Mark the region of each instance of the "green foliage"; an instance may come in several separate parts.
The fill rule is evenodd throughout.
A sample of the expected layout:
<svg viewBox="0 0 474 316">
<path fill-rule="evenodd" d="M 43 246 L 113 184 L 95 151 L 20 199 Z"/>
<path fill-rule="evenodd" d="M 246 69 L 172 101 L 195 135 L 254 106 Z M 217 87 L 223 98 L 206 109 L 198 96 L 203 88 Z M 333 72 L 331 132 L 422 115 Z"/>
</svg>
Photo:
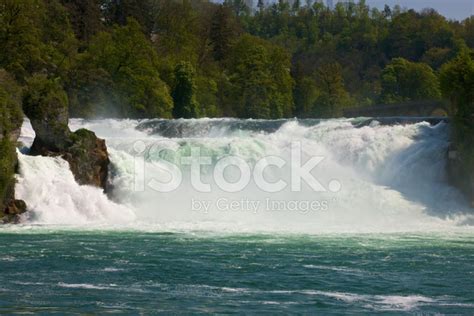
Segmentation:
<svg viewBox="0 0 474 316">
<path fill-rule="evenodd" d="M 14 146 L 8 138 L 0 138 L 0 153 L 2 153 L 0 156 L 0 215 L 5 207 L 4 202 L 11 196 L 14 189 L 15 182 L 14 175 L 16 164 L 16 152 Z"/>
<path fill-rule="evenodd" d="M 20 128 L 23 120 L 23 115 L 21 109 L 21 89 L 15 80 L 4 70 L 0 68 L 0 218 L 5 207 L 5 203 L 12 197 L 15 184 L 14 174 L 17 162 L 15 146 L 10 139 L 12 132 Z"/>
<path fill-rule="evenodd" d="M 219 78 L 216 78 L 209 75 L 207 76 L 201 75 L 196 78 L 196 99 L 199 106 L 199 112 L 201 117 L 217 117 L 222 116 L 222 110 L 219 106 L 219 101 L 218 97 L 219 89 L 218 84 Z"/>
<path fill-rule="evenodd" d="M 224 59 L 228 56 L 231 49 L 232 42 L 235 40 L 236 34 L 236 28 L 230 11 L 227 7 L 223 6 L 219 6 L 216 10 L 212 17 L 211 27 L 210 32 L 210 43 L 212 47 L 213 56 L 216 61 L 220 61 Z"/>
<path fill-rule="evenodd" d="M 449 48 L 443 48 L 435 47 L 426 51 L 423 56 L 421 61 L 427 64 L 432 68 L 435 69 L 439 69 L 442 65 L 450 60 L 455 54 L 453 50 Z"/>
<path fill-rule="evenodd" d="M 181 62 L 176 67 L 174 72 L 175 78 L 175 83 L 172 95 L 174 103 L 173 114 L 174 118 L 191 118 L 199 116 L 198 106 L 195 95 L 196 90 L 195 77 L 195 71 L 190 63 L 186 62 Z"/>
<path fill-rule="evenodd" d="M 21 109 L 21 89 L 12 77 L 4 70 L 0 68 L 0 138 L 5 136 L 13 130 L 18 128 L 21 126 L 23 119 L 23 115 Z"/>
<path fill-rule="evenodd" d="M 248 7 L 245 0 L 224 0 L 223 5 L 224 3 L 224 6 L 232 10 L 235 15 L 238 16 L 248 16 L 251 12 L 252 8 Z"/>
<path fill-rule="evenodd" d="M 256 11 L 248 7 L 245 0 L 226 0 L 221 4 L 204 0 L 0 0 L 0 68 L 5 69 L 23 86 L 38 73 L 54 79 L 67 91 L 70 115 L 74 116 L 127 117 L 171 117 L 173 113 L 178 116 L 231 116 L 264 118 L 330 116 L 339 116 L 345 106 L 366 106 L 379 103 L 440 98 L 436 72 L 461 51 L 474 47 L 474 23 L 472 17 L 461 22 L 451 21 L 430 9 L 419 12 L 387 7 L 382 11 L 369 7 L 364 0 L 354 3 L 339 4 L 331 10 L 318 1 L 275 1 L 267 5 L 265 1 L 258 1 Z"/>
<path fill-rule="evenodd" d="M 13 74 L 18 78 L 24 78 L 30 71 L 36 67 L 35 65 L 43 62 L 41 54 L 42 45 L 41 40 L 41 28 L 38 27 L 41 23 L 39 14 L 35 12 L 35 4 L 38 11 L 42 9 L 42 2 L 38 1 L 34 1 L 34 6 L 30 0 L 0 0 L 0 47 L 2 47 L 0 54 L 0 66 Z"/>
<path fill-rule="evenodd" d="M 316 100 L 313 110 L 313 114 L 317 117 L 338 117 L 342 115 L 342 109 L 350 105 L 350 99 L 349 95 L 345 89 L 344 81 L 342 77 L 342 71 L 341 66 L 337 63 L 333 63 L 322 66 L 316 73 L 316 78 L 319 95 Z"/>
<path fill-rule="evenodd" d="M 313 107 L 316 102 L 318 96 L 318 92 L 314 78 L 303 76 L 305 77 L 297 77 L 296 79 L 294 93 L 295 110 L 294 114 L 298 117 L 304 118 L 307 117 L 311 117 L 313 113 Z"/>
<path fill-rule="evenodd" d="M 36 0 L 0 0 L 0 46 L 2 50 L 0 54 L 0 67 L 4 68 L 11 73 L 19 80 L 24 83 L 26 77 L 35 72 L 44 71 L 58 75 L 64 75 L 68 68 L 70 59 L 74 56 L 76 41 L 69 24 L 66 11 L 57 0 L 46 1 Z"/>
<path fill-rule="evenodd" d="M 468 152 L 473 166 L 474 166 L 474 148 L 472 145 L 474 142 L 474 62 L 468 51 L 463 51 L 454 59 L 442 67 L 440 75 L 441 89 L 444 96 L 451 101 L 455 109 L 455 138 L 461 148 L 466 152 Z"/>
<path fill-rule="evenodd" d="M 32 119 L 46 119 L 51 118 L 52 119 L 63 115 L 67 115 L 68 99 L 65 92 L 57 79 L 50 79 L 45 75 L 38 74 L 31 77 L 27 83 L 27 88 L 23 96 L 23 110 L 28 117 Z"/>
<path fill-rule="evenodd" d="M 416 100 L 436 99 L 440 98 L 439 82 L 437 77 L 433 70 L 427 64 L 410 62 L 402 58 L 395 58 L 385 68 L 382 73 L 381 79 L 382 83 L 382 92 L 381 99 L 383 103 L 392 103 Z"/>
<path fill-rule="evenodd" d="M 279 47 L 270 44 L 258 38 L 248 35 L 243 35 L 233 48 L 232 53 L 228 61 L 229 80 L 231 85 L 228 102 L 232 103 L 237 116 L 241 117 L 264 118 L 279 118 L 291 115 L 293 106 L 292 95 L 292 91 L 294 82 L 290 74 L 290 62 L 288 54 Z"/>
<path fill-rule="evenodd" d="M 88 42 L 94 35 L 103 29 L 101 18 L 101 8 L 100 6 L 101 0 L 61 0 L 61 1 L 68 13 L 70 22 L 76 38 L 80 41 Z"/>
<path fill-rule="evenodd" d="M 68 125 L 68 98 L 59 81 L 59 78 L 53 79 L 48 78 L 46 75 L 37 74 L 28 79 L 26 88 L 23 97 L 23 110 L 30 120 L 36 134 L 35 142 L 38 140 L 50 149 L 59 150 L 66 147 L 70 132 Z"/>
<path fill-rule="evenodd" d="M 472 17 L 465 19 L 462 24 L 463 24 L 462 35 L 463 38 L 469 47 L 474 47 L 474 16 L 470 16 Z"/>
<path fill-rule="evenodd" d="M 171 73 L 174 69 L 174 65 L 181 61 L 186 61 L 190 62 L 194 65 L 198 62 L 200 42 L 199 34 L 201 27 L 197 18 L 197 12 L 191 6 L 190 1 L 166 1 L 162 2 L 157 11 L 152 39 L 159 55 L 165 58 L 169 64 L 168 67 Z"/>
<path fill-rule="evenodd" d="M 153 31 L 154 23 L 154 8 L 158 0 L 100 0 L 99 7 L 103 14 L 103 17 L 107 25 L 112 25 L 117 24 L 122 26 L 127 24 L 127 19 L 132 18 L 140 23 L 145 34 L 149 34 Z M 78 0 L 83 1 L 85 0 Z"/>
<path fill-rule="evenodd" d="M 82 71 L 82 75 L 92 76 L 85 79 L 80 75 L 80 81 L 75 83 L 73 90 L 79 90 L 78 97 L 79 104 L 74 104 L 73 108 L 81 107 L 81 100 L 88 97 L 88 93 L 82 93 L 88 89 L 95 91 L 100 91 L 101 98 L 107 98 L 101 101 L 105 108 L 104 113 L 98 113 L 106 116 L 108 111 L 119 116 L 142 117 L 171 117 L 172 102 L 167 85 L 160 78 L 158 67 L 158 57 L 150 42 L 145 37 L 141 31 L 140 25 L 134 19 L 129 19 L 126 27 L 115 26 L 111 32 L 101 32 L 92 39 L 89 48 L 78 64 L 78 68 L 87 69 L 93 68 L 93 74 L 87 74 Z M 94 103 L 87 100 L 86 104 L 93 107 Z M 112 86 L 107 86 L 108 82 Z M 86 113 L 91 111 L 86 109 Z"/>
<path fill-rule="evenodd" d="M 433 10 L 427 9 L 420 13 L 411 10 L 397 14 L 393 18 L 386 41 L 390 58 L 399 57 L 418 61 L 426 50 L 431 47 L 453 47 L 454 33 L 453 29 L 445 18 Z"/>
<path fill-rule="evenodd" d="M 463 51 L 455 58 L 441 68 L 440 76 L 441 90 L 444 96 L 452 101 L 458 106 L 457 111 L 464 113 L 469 107 L 465 107 L 474 101 L 474 63 L 468 51 Z"/>
</svg>

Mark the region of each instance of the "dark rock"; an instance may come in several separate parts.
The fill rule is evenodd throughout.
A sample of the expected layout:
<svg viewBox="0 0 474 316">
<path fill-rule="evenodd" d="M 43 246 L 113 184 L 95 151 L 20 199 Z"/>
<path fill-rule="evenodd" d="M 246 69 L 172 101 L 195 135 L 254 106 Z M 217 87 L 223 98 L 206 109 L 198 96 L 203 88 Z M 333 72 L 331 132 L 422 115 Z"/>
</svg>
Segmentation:
<svg viewBox="0 0 474 316">
<path fill-rule="evenodd" d="M 469 162 L 470 160 L 465 157 L 456 147 L 452 145 L 449 149 L 448 153 L 447 172 L 448 180 L 450 184 L 459 189 L 466 197 L 470 203 L 471 207 L 474 207 L 474 164 Z"/>
<path fill-rule="evenodd" d="M 53 156 L 60 156 L 68 162 L 71 170 L 77 182 L 82 185 L 92 185 L 106 189 L 108 170 L 110 162 L 106 145 L 104 140 L 96 137 L 95 133 L 85 129 L 81 129 L 69 135 L 62 149 L 48 147 L 46 144 L 40 141 L 35 141 L 31 149 L 30 154 L 34 155 Z"/>
<path fill-rule="evenodd" d="M 27 212 L 27 208 L 26 203 L 22 200 L 13 200 L 9 202 L 4 211 L 0 216 L 0 221 L 4 223 L 18 223 L 20 220 L 20 215 L 26 212 Z"/>
<path fill-rule="evenodd" d="M 97 138 L 93 132 L 83 129 L 71 133 L 68 124 L 68 113 L 67 96 L 61 86 L 55 82 L 43 76 L 35 76 L 29 83 L 29 87 L 23 99 L 23 106 L 25 113 L 29 118 L 36 135 L 35 139 L 30 151 L 31 155 L 60 156 L 68 162 L 77 182 L 82 185 L 92 185 L 106 189 L 109 161 L 107 149 L 104 140 Z"/>
<path fill-rule="evenodd" d="M 19 215 L 25 213 L 27 209 L 26 203 L 22 200 L 15 200 L 11 201 L 5 210 L 4 213 L 10 215 Z"/>
</svg>

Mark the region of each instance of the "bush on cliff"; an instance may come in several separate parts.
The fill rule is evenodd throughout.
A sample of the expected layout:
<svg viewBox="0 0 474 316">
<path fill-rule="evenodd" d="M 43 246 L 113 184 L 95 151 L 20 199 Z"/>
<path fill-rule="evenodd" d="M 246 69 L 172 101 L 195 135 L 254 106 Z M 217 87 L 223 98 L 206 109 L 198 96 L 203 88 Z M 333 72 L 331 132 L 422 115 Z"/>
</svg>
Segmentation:
<svg viewBox="0 0 474 316">
<path fill-rule="evenodd" d="M 5 136 L 15 129 L 20 127 L 23 119 L 23 115 L 21 109 L 21 89 L 12 77 L 4 69 L 0 69 L 0 137 Z"/>
<path fill-rule="evenodd" d="M 448 166 L 448 175 L 451 182 L 461 189 L 466 194 L 474 207 L 474 105 L 474 62 L 467 49 L 459 54 L 456 58 L 442 67 L 440 76 L 441 88 L 444 96 L 451 100 L 453 106 L 455 111 L 453 129 L 453 136 L 454 146 L 459 154 L 454 159 L 450 159 Z"/>
<path fill-rule="evenodd" d="M 454 107 L 455 112 L 454 121 L 454 136 L 457 144 L 468 157 L 471 163 L 474 163 L 474 129 L 474 62 L 468 50 L 462 52 L 453 60 L 442 67 L 440 75 L 441 88 L 444 96 L 449 99 Z"/>
<path fill-rule="evenodd" d="M 35 143 L 33 145 L 33 149 L 43 145 L 53 151 L 61 150 L 66 147 L 70 132 L 68 126 L 68 98 L 62 87 L 57 80 L 48 78 L 46 75 L 35 75 L 28 80 L 26 90 L 23 96 L 23 110 L 30 120 L 33 127 L 36 133 Z"/>
<path fill-rule="evenodd" d="M 14 175 L 16 163 L 16 155 L 15 148 L 11 142 L 8 138 L 4 138 L 0 140 L 0 202 L 0 219 L 2 216 L 2 212 L 6 207 L 9 201 L 12 197 L 14 190 L 15 182 Z"/>
<path fill-rule="evenodd" d="M 14 175 L 17 164 L 16 150 L 14 143 L 17 139 L 23 118 L 21 107 L 21 90 L 13 78 L 5 70 L 0 70 L 0 220 L 3 221 L 6 215 L 8 221 L 14 221 L 17 215 L 25 211 L 26 207 L 25 203 L 21 201 L 15 201 L 14 197 L 15 181 Z"/>
<path fill-rule="evenodd" d="M 20 127 L 23 118 L 21 110 L 21 99 L 20 95 L 21 91 L 19 87 L 11 76 L 4 70 L 0 70 L 0 214 L 4 210 L 6 206 L 14 196 L 14 189 L 15 183 L 14 174 L 17 162 L 15 147 L 10 138 L 17 138 L 11 135 L 11 134 Z"/>
</svg>

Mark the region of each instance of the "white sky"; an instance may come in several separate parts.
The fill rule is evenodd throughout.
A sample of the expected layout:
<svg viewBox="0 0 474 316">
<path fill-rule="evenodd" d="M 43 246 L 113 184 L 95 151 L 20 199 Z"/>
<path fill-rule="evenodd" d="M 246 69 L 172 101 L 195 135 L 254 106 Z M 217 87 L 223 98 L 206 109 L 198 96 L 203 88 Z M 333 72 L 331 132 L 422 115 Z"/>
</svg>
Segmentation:
<svg viewBox="0 0 474 316">
<path fill-rule="evenodd" d="M 440 13 L 448 18 L 462 20 L 474 14 L 474 0 L 366 0 L 367 4 L 371 6 L 371 7 L 375 6 L 381 8 L 383 8 L 386 3 L 392 7 L 397 4 L 401 5 L 402 7 L 411 8 L 418 10 L 429 7 L 436 9 Z"/>
<path fill-rule="evenodd" d="M 366 0 L 367 4 L 372 7 L 384 8 L 385 3 L 392 7 L 397 4 L 398 4 L 404 8 L 412 8 L 418 10 L 426 8 L 434 8 L 441 14 L 450 19 L 462 20 L 474 14 L 474 0 Z M 222 3 L 223 0 L 215 0 L 213 1 Z M 268 0 L 271 2 L 278 1 L 276 0 Z M 335 4 L 338 0 L 333 0 Z M 254 0 L 255 4 L 258 0 Z M 306 1 L 300 1 L 303 3 Z"/>
</svg>

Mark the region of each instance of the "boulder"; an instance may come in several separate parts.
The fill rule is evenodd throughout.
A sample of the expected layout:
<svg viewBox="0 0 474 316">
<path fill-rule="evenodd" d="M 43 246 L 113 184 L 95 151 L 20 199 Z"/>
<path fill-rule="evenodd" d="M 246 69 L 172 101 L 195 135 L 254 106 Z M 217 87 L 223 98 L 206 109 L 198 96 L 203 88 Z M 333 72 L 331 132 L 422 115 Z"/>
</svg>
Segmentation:
<svg viewBox="0 0 474 316">
<path fill-rule="evenodd" d="M 50 147 L 43 142 L 40 134 L 40 140 L 37 142 L 38 133 L 31 149 L 30 154 L 34 155 L 51 156 L 59 156 L 69 162 L 70 169 L 78 183 L 82 185 L 90 185 L 103 188 L 105 192 L 107 182 L 108 168 L 110 162 L 106 145 L 104 140 L 96 137 L 95 133 L 85 129 L 81 129 L 73 133 L 70 133 L 62 148 L 58 149 L 56 146 Z"/>
<path fill-rule="evenodd" d="M 82 185 L 92 185 L 106 189 L 109 161 L 107 149 L 104 140 L 97 138 L 93 132 L 83 129 L 71 133 L 68 124 L 68 98 L 61 86 L 55 81 L 39 74 L 28 82 L 28 89 L 23 98 L 23 107 L 25 114 L 29 117 L 36 136 L 29 154 L 48 156 L 59 156 L 69 162 L 70 168 L 77 182 Z"/>
<path fill-rule="evenodd" d="M 27 207 L 25 202 L 22 200 L 18 200 L 12 199 L 6 206 L 5 210 L 3 211 L 3 215 L 0 219 L 2 223 L 18 223 L 20 219 L 20 215 L 21 215 L 27 211 Z"/>
</svg>

